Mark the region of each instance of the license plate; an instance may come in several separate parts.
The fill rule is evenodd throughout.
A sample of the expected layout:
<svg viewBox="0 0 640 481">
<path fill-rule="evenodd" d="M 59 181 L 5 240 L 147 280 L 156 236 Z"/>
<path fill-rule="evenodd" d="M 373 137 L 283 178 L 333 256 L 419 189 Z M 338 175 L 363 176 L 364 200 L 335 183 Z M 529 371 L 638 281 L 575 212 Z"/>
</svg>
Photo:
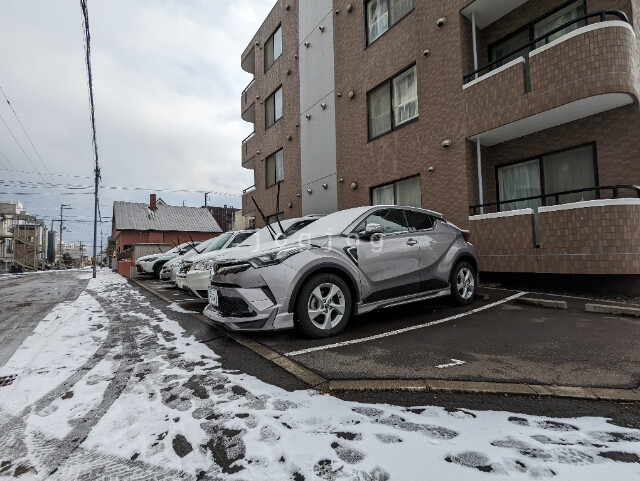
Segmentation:
<svg viewBox="0 0 640 481">
<path fill-rule="evenodd" d="M 208 298 L 209 296 L 209 302 L 212 306 L 217 307 L 218 305 L 218 290 L 216 289 L 209 289 Z"/>
</svg>

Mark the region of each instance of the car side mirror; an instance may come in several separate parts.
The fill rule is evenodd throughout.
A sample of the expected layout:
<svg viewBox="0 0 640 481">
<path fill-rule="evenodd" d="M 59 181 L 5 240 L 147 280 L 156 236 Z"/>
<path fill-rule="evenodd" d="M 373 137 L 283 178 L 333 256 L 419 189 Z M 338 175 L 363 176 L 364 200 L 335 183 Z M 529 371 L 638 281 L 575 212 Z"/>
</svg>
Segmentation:
<svg viewBox="0 0 640 481">
<path fill-rule="evenodd" d="M 372 223 L 371 223 L 366 225 L 365 230 L 360 236 L 362 238 L 370 238 L 375 235 L 379 235 L 384 233 L 384 229 L 380 224 Z"/>
</svg>

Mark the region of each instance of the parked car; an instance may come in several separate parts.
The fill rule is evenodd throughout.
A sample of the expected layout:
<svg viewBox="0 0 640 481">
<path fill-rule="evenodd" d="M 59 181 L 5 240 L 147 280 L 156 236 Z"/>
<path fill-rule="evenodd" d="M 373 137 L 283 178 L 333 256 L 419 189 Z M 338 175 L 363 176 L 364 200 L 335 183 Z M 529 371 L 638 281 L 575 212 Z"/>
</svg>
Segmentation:
<svg viewBox="0 0 640 481">
<path fill-rule="evenodd" d="M 178 288 L 183 289 L 182 283 L 184 279 L 184 273 L 190 268 L 194 261 L 198 259 L 202 255 L 210 255 L 222 250 L 235 247 L 254 235 L 255 230 L 241 230 L 237 231 L 227 232 L 217 237 L 215 242 L 212 243 L 205 249 L 193 256 L 185 256 L 174 269 L 175 271 L 175 283 Z"/>
<path fill-rule="evenodd" d="M 292 328 L 296 323 L 309 337 L 320 338 L 335 335 L 343 330 L 352 316 L 396 305 L 449 295 L 456 304 L 470 304 L 475 298 L 478 275 L 476 249 L 469 241 L 470 234 L 445 220 L 441 214 L 419 208 L 391 206 L 367 206 L 340 211 L 322 218 L 285 240 L 266 244 L 257 252 L 231 252 L 216 259 L 210 279 L 209 302 L 204 313 L 209 319 L 232 330 L 260 331 Z"/>
<path fill-rule="evenodd" d="M 177 274 L 180 268 L 182 260 L 183 262 L 199 254 L 220 248 L 219 245 L 225 244 L 230 242 L 231 233 L 225 233 L 204 241 L 186 253 L 176 255 L 164 264 L 160 272 L 160 279 L 162 280 L 169 281 L 175 284 Z"/>
<path fill-rule="evenodd" d="M 179 254 L 183 254 L 197 246 L 201 242 L 187 242 L 175 247 L 164 253 L 154 254 L 143 256 L 136 260 L 135 265 L 139 274 L 153 274 L 157 277 L 159 277 L 162 266 L 169 260 Z"/>
<path fill-rule="evenodd" d="M 189 292 L 200 298 L 207 298 L 208 292 L 210 271 L 216 259 L 220 256 L 232 251 L 221 251 L 204 253 L 194 257 L 184 264 L 177 278 L 176 284 L 180 288 Z M 273 229 L 277 235 L 276 238 L 285 238 L 294 234 L 322 216 L 316 215 L 311 215 L 302 218 L 288 219 L 272 225 Z M 237 247 L 234 251 L 241 249 L 248 249 L 249 252 L 260 248 L 261 245 L 273 241 L 273 233 L 269 234 L 269 228 L 264 227 L 253 235 L 235 246 L 231 245 L 227 247 Z M 284 232 L 280 232 L 281 225 Z"/>
</svg>

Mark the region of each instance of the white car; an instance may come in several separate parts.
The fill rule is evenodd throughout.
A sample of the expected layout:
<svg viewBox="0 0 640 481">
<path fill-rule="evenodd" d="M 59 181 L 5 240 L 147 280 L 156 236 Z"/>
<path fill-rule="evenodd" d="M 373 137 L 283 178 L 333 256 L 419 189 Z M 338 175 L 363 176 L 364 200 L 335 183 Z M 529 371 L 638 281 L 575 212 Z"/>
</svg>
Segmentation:
<svg viewBox="0 0 640 481">
<path fill-rule="evenodd" d="M 160 273 L 160 279 L 166 281 L 170 281 L 175 284 L 176 275 L 179 269 L 181 261 L 188 259 L 196 255 L 203 253 L 218 237 L 214 237 L 205 241 L 204 241 L 189 251 L 183 254 L 179 254 L 167 261 L 163 266 Z"/>
<path fill-rule="evenodd" d="M 176 279 L 176 283 L 180 288 L 189 292 L 199 298 L 206 299 L 208 294 L 210 270 L 217 258 L 233 251 L 227 250 L 200 254 L 189 259 L 189 263 L 185 263 L 178 275 Z M 270 225 L 279 238 L 288 237 L 322 216 L 316 215 L 304 216 L 306 217 L 284 220 L 280 222 L 284 233 L 280 232 L 280 227 L 277 223 Z M 265 243 L 273 241 L 273 233 L 270 233 L 268 228 L 264 227 L 244 242 L 238 244 L 233 250 L 234 253 L 254 250 Z"/>
<path fill-rule="evenodd" d="M 153 274 L 158 278 L 162 267 L 162 265 L 177 255 L 185 253 L 192 249 L 200 243 L 198 242 L 187 242 L 175 247 L 164 253 L 153 254 L 140 257 L 135 263 L 136 268 L 139 274 Z"/>
<path fill-rule="evenodd" d="M 249 238 L 255 234 L 256 230 L 242 230 L 240 231 L 226 232 L 217 237 L 208 245 L 196 255 L 188 257 L 184 256 L 180 261 L 177 267 L 175 267 L 176 272 L 175 279 L 175 283 L 178 288 L 182 289 L 183 287 L 184 276 L 181 276 L 181 273 L 186 271 L 192 264 L 194 259 L 200 255 L 204 255 L 221 250 L 235 247 L 244 242 Z"/>
</svg>

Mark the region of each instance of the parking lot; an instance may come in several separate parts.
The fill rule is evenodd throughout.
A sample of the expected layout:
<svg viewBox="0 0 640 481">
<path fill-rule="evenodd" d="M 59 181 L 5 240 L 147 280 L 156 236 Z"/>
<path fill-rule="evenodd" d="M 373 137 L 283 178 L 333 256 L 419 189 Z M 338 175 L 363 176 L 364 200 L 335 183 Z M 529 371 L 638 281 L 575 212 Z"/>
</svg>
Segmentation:
<svg viewBox="0 0 640 481">
<path fill-rule="evenodd" d="M 478 299 L 469 307 L 453 307 L 443 298 L 384 310 L 354 318 L 339 336 L 322 340 L 310 340 L 297 331 L 290 331 L 242 335 L 331 382 L 365 381 L 373 382 L 419 380 L 464 381 L 542 386 L 559 386 L 592 388 L 635 389 L 640 382 L 640 319 L 634 317 L 585 312 L 585 304 L 593 301 L 587 299 L 531 293 L 480 286 Z M 202 312 L 205 303 L 157 280 L 137 279 L 144 285 L 188 311 Z M 523 297 L 567 302 L 566 310 L 522 304 Z M 611 302 L 596 301 L 600 304 L 617 305 Z"/>
</svg>

